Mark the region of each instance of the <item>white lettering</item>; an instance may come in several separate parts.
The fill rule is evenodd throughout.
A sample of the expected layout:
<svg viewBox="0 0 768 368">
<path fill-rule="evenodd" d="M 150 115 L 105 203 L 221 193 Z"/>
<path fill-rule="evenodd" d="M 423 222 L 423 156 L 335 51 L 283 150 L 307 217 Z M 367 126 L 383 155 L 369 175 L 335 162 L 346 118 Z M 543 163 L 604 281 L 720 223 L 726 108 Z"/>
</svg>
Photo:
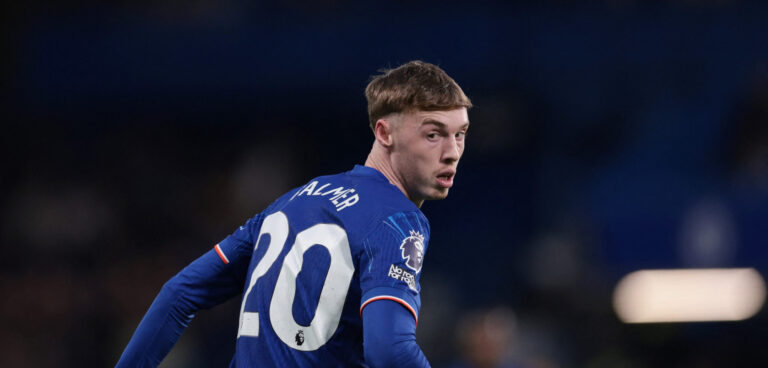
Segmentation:
<svg viewBox="0 0 768 368">
<path fill-rule="evenodd" d="M 304 195 L 313 196 L 327 196 L 332 195 L 329 199 L 339 212 L 343 209 L 355 205 L 359 200 L 359 196 L 356 194 L 352 195 L 356 190 L 352 188 L 346 189 L 340 186 L 323 192 L 324 189 L 331 185 L 330 183 L 326 183 L 318 187 L 319 181 L 313 181 L 303 187 L 294 194 L 291 198 L 292 201 L 296 197 Z"/>
<path fill-rule="evenodd" d="M 317 181 L 314 181 L 308 184 L 293 197 L 302 195 L 305 194 L 311 195 L 311 194 L 315 188 L 318 183 Z"/>
<path fill-rule="evenodd" d="M 345 191 L 344 187 L 339 187 L 332 189 L 322 194 L 323 196 L 331 194 L 336 195 Z"/>
<path fill-rule="evenodd" d="M 316 189 L 312 195 L 315 196 L 322 195 L 321 192 L 322 190 L 330 185 L 330 183 L 327 183 Z"/>
<path fill-rule="evenodd" d="M 355 204 L 359 201 L 359 196 L 356 194 L 337 205 L 337 212 L 340 211 L 345 208 L 351 206 Z"/>
<path fill-rule="evenodd" d="M 330 199 L 333 204 L 338 206 L 339 205 L 338 201 L 347 197 L 349 194 L 354 193 L 355 189 L 348 189 L 344 191 L 331 198 Z"/>
</svg>

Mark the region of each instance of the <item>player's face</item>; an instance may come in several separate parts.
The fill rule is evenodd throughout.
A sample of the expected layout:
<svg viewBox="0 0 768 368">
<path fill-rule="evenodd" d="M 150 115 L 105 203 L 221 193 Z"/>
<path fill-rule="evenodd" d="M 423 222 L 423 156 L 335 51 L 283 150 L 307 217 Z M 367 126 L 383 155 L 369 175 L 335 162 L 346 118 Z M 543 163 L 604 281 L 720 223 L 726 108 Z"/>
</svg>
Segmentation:
<svg viewBox="0 0 768 368">
<path fill-rule="evenodd" d="M 465 137 L 469 123 L 466 107 L 447 111 L 420 111 L 406 112 L 401 114 L 393 130 L 392 166 L 395 172 L 411 200 L 419 206 L 424 200 L 441 199 L 446 197 L 455 177 L 458 162 L 464 151 Z"/>
</svg>

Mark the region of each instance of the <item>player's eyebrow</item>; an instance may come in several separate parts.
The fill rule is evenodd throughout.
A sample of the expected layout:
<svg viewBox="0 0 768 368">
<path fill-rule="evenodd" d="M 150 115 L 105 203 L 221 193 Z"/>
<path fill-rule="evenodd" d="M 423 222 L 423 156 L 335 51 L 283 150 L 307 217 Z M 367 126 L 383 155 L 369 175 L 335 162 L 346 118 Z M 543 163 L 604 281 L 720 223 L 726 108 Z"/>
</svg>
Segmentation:
<svg viewBox="0 0 768 368">
<path fill-rule="evenodd" d="M 446 124 L 438 120 L 432 119 L 430 119 L 432 118 L 424 120 L 421 124 L 422 126 L 427 125 L 434 125 L 439 128 L 442 129 L 446 129 Z M 467 129 L 469 125 L 469 121 L 460 127 L 461 130 Z"/>
</svg>

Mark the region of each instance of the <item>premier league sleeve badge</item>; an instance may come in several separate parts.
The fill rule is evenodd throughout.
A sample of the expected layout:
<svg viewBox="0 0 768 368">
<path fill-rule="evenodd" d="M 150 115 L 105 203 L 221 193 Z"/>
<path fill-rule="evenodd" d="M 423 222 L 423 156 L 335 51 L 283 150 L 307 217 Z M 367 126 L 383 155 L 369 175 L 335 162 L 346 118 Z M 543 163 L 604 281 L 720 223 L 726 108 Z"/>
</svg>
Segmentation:
<svg viewBox="0 0 768 368">
<path fill-rule="evenodd" d="M 416 273 L 421 271 L 424 255 L 424 236 L 418 232 L 411 230 L 410 235 L 403 240 L 400 246 L 402 258 L 406 261 L 406 266 Z"/>
</svg>

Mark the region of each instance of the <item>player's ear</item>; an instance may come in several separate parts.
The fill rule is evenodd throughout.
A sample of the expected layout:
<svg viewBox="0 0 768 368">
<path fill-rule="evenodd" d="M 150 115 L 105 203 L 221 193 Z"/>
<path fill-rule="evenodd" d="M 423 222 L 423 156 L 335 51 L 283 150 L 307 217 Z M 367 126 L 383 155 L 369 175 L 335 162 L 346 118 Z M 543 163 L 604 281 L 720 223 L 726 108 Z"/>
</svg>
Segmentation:
<svg viewBox="0 0 768 368">
<path fill-rule="evenodd" d="M 374 130 L 375 137 L 378 142 L 385 147 L 389 147 L 393 144 L 392 130 L 392 126 L 391 122 L 386 119 L 381 118 L 377 121 L 375 125 Z"/>
</svg>

